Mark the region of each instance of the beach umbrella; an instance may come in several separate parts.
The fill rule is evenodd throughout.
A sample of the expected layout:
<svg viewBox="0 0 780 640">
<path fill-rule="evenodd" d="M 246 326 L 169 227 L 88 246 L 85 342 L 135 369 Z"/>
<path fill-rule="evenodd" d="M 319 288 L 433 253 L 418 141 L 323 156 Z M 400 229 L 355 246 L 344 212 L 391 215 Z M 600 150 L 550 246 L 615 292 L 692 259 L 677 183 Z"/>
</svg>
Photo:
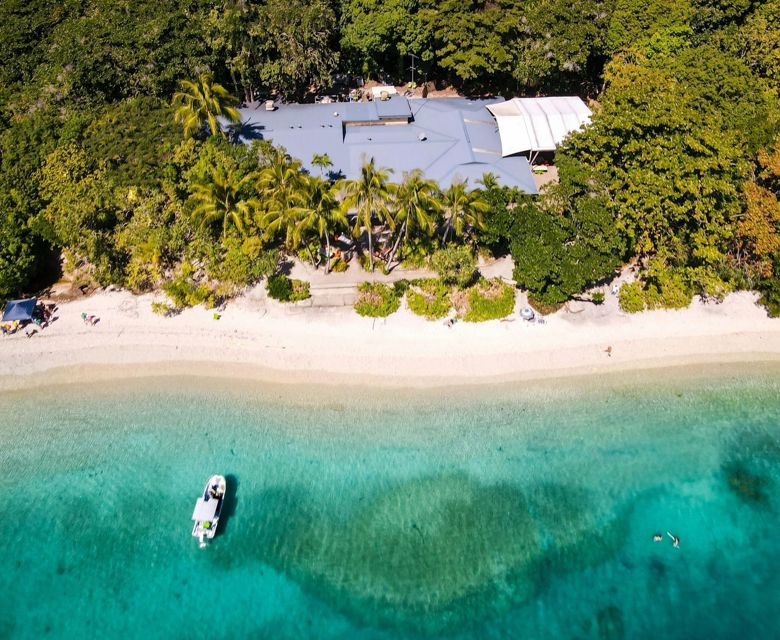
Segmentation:
<svg viewBox="0 0 780 640">
<path fill-rule="evenodd" d="M 525 320 L 529 321 L 533 319 L 535 315 L 534 310 L 529 307 L 525 307 L 520 310 L 520 316 Z"/>
<path fill-rule="evenodd" d="M 35 297 L 28 299 L 24 299 L 9 301 L 6 305 L 1 322 L 24 321 L 28 321 L 32 320 L 37 301 Z"/>
</svg>

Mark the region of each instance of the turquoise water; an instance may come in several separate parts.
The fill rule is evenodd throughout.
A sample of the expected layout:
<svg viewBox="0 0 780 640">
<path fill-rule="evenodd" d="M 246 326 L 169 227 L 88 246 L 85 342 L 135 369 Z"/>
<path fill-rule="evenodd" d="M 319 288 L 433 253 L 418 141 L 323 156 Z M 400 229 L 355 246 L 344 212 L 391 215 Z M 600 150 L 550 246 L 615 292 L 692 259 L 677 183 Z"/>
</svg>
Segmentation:
<svg viewBox="0 0 780 640">
<path fill-rule="evenodd" d="M 191 378 L 161 378 L 0 394 L 0 448 L 4 563 L 0 576 L 0 638 L 290 638 L 394 638 L 707 639 L 780 637 L 780 370 L 756 366 L 752 370 L 672 371 L 660 375 L 547 382 L 480 389 L 414 392 L 278 387 Z M 207 476 L 217 471 L 227 475 L 232 496 L 220 534 L 204 551 L 190 535 L 192 506 Z M 680 537 L 680 549 L 673 548 L 667 529 Z"/>
</svg>

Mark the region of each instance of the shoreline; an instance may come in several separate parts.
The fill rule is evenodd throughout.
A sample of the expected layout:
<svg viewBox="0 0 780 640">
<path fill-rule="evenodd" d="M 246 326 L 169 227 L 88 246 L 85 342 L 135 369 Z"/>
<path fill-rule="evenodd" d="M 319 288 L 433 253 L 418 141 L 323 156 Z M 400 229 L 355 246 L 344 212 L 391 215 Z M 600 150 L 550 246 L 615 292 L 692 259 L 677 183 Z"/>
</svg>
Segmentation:
<svg viewBox="0 0 780 640">
<path fill-rule="evenodd" d="M 59 304 L 56 322 L 30 339 L 20 334 L 0 339 L 0 391 L 56 384 L 143 377 L 192 375 L 285 384 L 299 383 L 357 387 L 420 388 L 479 386 L 525 381 L 644 371 L 686 366 L 764 362 L 780 363 L 780 320 L 768 318 L 750 293 L 731 294 L 720 306 L 696 302 L 684 310 L 647 312 L 630 316 L 611 309 L 589 305 L 581 313 L 556 312 L 542 325 L 531 325 L 519 319 L 472 324 L 460 322 L 453 329 L 415 316 L 405 308 L 386 319 L 361 318 L 350 308 L 287 308 L 251 291 L 230 303 L 219 320 L 213 320 L 213 310 L 188 309 L 172 319 L 151 313 L 152 296 L 134 296 L 126 292 L 102 292 L 80 300 Z M 96 327 L 85 326 L 79 316 L 84 311 L 101 317 Z"/>
</svg>

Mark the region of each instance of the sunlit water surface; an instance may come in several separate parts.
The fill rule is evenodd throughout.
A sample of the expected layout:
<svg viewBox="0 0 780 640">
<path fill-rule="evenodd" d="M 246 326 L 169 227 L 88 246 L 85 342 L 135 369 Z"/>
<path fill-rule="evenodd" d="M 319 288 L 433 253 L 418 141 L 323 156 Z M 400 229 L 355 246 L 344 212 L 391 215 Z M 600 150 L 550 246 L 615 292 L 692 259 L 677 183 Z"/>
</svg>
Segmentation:
<svg viewBox="0 0 780 640">
<path fill-rule="evenodd" d="M 49 388 L 0 395 L 0 476 L 3 564 L 0 574 L 0 638 L 396 638 L 673 639 L 780 638 L 780 369 L 758 367 L 706 372 L 683 370 L 628 377 L 545 382 L 471 390 L 409 391 L 277 387 L 193 378 L 166 378 Z M 192 508 L 206 478 L 214 472 L 228 475 L 230 498 L 219 535 L 204 551 L 190 535 Z M 674 549 L 666 531 L 680 536 L 680 549 Z"/>
</svg>

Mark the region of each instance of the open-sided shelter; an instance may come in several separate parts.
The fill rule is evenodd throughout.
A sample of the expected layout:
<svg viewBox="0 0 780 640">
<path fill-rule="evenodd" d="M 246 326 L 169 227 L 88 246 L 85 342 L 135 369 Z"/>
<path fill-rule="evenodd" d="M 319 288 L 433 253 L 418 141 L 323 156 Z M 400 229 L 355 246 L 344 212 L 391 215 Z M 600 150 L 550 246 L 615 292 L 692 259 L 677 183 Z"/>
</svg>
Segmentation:
<svg viewBox="0 0 780 640">
<path fill-rule="evenodd" d="M 1 322 L 11 322 L 16 321 L 23 322 L 32 320 L 37 301 L 35 297 L 29 299 L 11 300 L 6 304 Z"/>
</svg>

